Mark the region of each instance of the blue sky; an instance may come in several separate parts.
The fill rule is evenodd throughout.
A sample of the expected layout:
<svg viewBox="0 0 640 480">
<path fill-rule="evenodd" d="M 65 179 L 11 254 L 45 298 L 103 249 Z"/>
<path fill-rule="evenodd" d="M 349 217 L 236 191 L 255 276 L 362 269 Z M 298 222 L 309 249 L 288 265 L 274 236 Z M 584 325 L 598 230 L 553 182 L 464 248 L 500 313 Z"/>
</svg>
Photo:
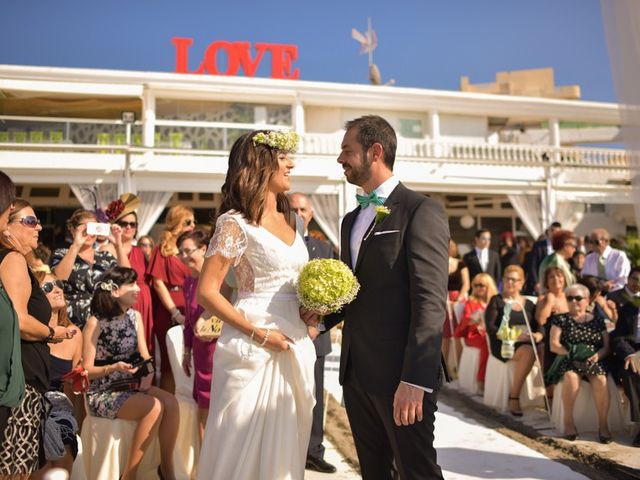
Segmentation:
<svg viewBox="0 0 640 480">
<path fill-rule="evenodd" d="M 584 100 L 616 101 L 603 30 L 599 0 L 546 0 L 526 1 L 500 0 L 399 0 L 395 1 L 327 0 L 320 1 L 290 0 L 253 1 L 187 0 L 58 0 L 9 0 L 0 9 L 3 20 L 0 32 L 0 63 L 171 72 L 175 69 L 175 52 L 171 37 L 189 37 L 195 39 L 190 54 L 190 68 L 196 68 L 207 45 L 217 40 L 294 44 L 298 46 L 298 59 L 294 66 L 300 69 L 300 79 L 352 83 L 367 83 L 367 57 L 359 54 L 359 46 L 351 37 L 351 27 L 366 31 L 367 17 L 371 17 L 380 44 L 373 56 L 385 81 L 393 77 L 400 86 L 458 90 L 461 75 L 468 75 L 472 83 L 490 82 L 498 71 L 532 68 L 554 67 L 557 85 L 581 85 Z M 268 64 L 258 70 L 258 76 L 268 76 Z"/>
</svg>

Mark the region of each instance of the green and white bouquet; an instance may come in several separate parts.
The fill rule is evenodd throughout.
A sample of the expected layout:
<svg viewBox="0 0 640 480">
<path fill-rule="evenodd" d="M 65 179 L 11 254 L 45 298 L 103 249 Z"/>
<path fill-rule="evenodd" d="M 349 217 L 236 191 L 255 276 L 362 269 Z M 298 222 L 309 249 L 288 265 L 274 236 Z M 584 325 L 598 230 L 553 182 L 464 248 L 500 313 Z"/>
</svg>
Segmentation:
<svg viewBox="0 0 640 480">
<path fill-rule="evenodd" d="M 316 311 L 322 315 L 336 312 L 343 306 L 354 300 L 360 287 L 359 283 L 350 268 L 340 260 L 330 259 L 313 259 L 303 267 L 298 280 L 297 295 L 301 305 L 310 310 Z"/>
</svg>

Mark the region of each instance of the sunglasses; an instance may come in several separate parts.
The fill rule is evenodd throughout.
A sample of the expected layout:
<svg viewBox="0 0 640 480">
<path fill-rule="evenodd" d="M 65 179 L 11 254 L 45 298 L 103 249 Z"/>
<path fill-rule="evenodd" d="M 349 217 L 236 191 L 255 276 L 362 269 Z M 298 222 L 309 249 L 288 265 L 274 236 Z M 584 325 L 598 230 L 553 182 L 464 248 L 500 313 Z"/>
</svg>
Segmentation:
<svg viewBox="0 0 640 480">
<path fill-rule="evenodd" d="M 124 228 L 129 227 L 133 229 L 137 228 L 137 224 L 138 225 L 136 221 L 129 222 L 123 221 L 118 221 L 117 224 L 118 225 L 122 228 Z"/>
<path fill-rule="evenodd" d="M 144 248 L 151 248 L 151 244 L 146 242 L 141 242 L 143 243 L 138 243 L 138 246 Z"/>
<path fill-rule="evenodd" d="M 486 287 L 486 285 L 482 284 L 473 284 L 474 289 L 475 287 L 482 288 Z"/>
<path fill-rule="evenodd" d="M 53 281 L 47 282 L 41 285 L 41 287 L 44 293 L 47 294 L 51 293 L 56 286 L 61 289 L 63 289 L 63 284 L 61 280 L 57 280 Z"/>
<path fill-rule="evenodd" d="M 14 223 L 20 223 L 25 226 L 32 228 L 35 228 L 42 223 L 40 221 L 37 217 L 33 216 L 26 216 L 11 222 Z"/>
<path fill-rule="evenodd" d="M 196 225 L 196 224 L 195 220 L 191 219 L 187 219 L 183 222 L 185 227 L 186 226 Z"/>
<path fill-rule="evenodd" d="M 580 295 L 573 296 L 569 295 L 567 295 L 566 298 L 568 302 L 576 301 L 579 302 L 586 298 Z"/>
</svg>

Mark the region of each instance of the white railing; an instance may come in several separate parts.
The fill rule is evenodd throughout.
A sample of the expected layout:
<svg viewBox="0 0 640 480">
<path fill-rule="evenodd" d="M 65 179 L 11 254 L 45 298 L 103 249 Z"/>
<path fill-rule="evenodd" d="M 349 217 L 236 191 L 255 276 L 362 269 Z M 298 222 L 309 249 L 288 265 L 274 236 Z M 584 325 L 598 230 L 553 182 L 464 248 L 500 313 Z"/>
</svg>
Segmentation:
<svg viewBox="0 0 640 480">
<path fill-rule="evenodd" d="M 413 162 L 447 162 L 484 165 L 519 166 L 541 167 L 540 166 L 626 170 L 631 169 L 630 156 L 625 150 L 583 147 L 563 147 L 557 148 L 541 145 L 434 142 L 427 140 L 400 139 L 398 144 L 397 159 Z M 104 153 L 139 154 L 151 152 L 159 155 L 166 154 L 197 157 L 206 156 L 228 156 L 228 151 L 217 149 L 171 148 L 164 146 L 148 147 L 106 143 L 96 144 L 55 143 L 45 140 L 41 143 L 16 143 L 0 139 L 0 151 L 79 152 L 100 154 Z M 342 134 L 302 134 L 298 154 L 304 156 L 315 156 L 336 158 L 339 153 L 342 139 Z M 633 157 L 639 159 L 632 164 L 640 165 L 640 157 Z"/>
</svg>

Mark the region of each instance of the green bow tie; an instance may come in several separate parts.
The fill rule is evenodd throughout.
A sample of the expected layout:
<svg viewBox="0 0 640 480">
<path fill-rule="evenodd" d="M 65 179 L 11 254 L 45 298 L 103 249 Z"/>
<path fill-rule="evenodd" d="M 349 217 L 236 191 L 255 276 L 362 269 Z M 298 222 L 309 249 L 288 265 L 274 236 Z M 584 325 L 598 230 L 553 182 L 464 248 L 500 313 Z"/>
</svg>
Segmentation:
<svg viewBox="0 0 640 480">
<path fill-rule="evenodd" d="M 371 204 L 378 206 L 384 204 L 384 198 L 380 198 L 373 190 L 370 194 L 366 195 L 362 195 L 356 194 L 357 201 L 362 209 L 366 208 Z"/>
</svg>

